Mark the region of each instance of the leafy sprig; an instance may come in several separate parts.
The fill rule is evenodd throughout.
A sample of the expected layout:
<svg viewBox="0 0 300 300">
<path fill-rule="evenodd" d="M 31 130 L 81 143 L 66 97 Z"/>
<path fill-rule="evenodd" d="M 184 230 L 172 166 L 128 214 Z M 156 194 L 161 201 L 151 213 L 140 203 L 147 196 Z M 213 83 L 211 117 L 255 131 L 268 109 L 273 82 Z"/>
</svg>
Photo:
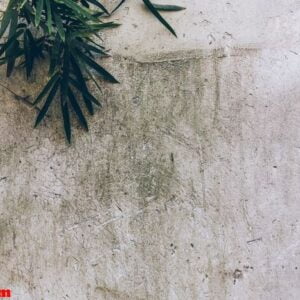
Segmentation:
<svg viewBox="0 0 300 300">
<path fill-rule="evenodd" d="M 0 44 L 0 65 L 6 65 L 6 76 L 10 76 L 17 65 L 24 67 L 27 78 L 31 77 L 34 68 L 40 59 L 47 59 L 49 79 L 35 100 L 33 104 L 38 110 L 35 126 L 39 125 L 46 115 L 50 107 L 55 100 L 59 100 L 61 109 L 64 128 L 67 140 L 71 143 L 71 130 L 70 115 L 71 109 L 84 129 L 88 131 L 88 123 L 82 107 L 85 106 L 89 114 L 93 116 L 95 106 L 101 107 L 101 103 L 91 92 L 88 82 L 91 78 L 99 89 L 99 85 L 95 79 L 94 74 L 111 83 L 120 83 L 113 75 L 97 62 L 97 58 L 103 58 L 109 55 L 102 41 L 98 42 L 101 31 L 118 27 L 118 23 L 106 21 L 106 17 L 111 15 L 123 5 L 126 0 L 121 0 L 115 9 L 110 13 L 99 0 L 10 0 L 1 20 L 0 37 L 4 42 Z M 172 34 L 176 36 L 175 31 L 161 15 L 159 11 L 177 11 L 184 8 L 172 5 L 157 5 L 148 0 L 142 0 L 146 7 Z M 42 103 L 41 108 L 36 106 Z"/>
</svg>

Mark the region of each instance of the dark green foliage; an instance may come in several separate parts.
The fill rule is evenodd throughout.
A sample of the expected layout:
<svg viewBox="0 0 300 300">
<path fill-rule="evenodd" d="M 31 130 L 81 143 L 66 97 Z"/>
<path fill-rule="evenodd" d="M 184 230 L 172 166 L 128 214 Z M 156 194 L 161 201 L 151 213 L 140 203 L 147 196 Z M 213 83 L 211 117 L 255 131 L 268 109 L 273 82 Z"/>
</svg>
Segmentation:
<svg viewBox="0 0 300 300">
<path fill-rule="evenodd" d="M 101 104 L 90 91 L 88 84 L 89 79 L 100 89 L 99 83 L 94 77 L 99 77 L 111 83 L 119 83 L 117 79 L 98 63 L 95 57 L 107 57 L 108 53 L 103 45 L 95 40 L 102 30 L 115 28 L 120 25 L 114 22 L 105 22 L 106 18 L 122 6 L 126 0 L 121 0 L 115 9 L 110 13 L 99 0 L 10 0 L 1 20 L 0 37 L 4 41 L 0 46 L 0 64 L 5 64 L 7 69 L 7 77 L 11 75 L 16 65 L 24 67 L 28 79 L 31 75 L 33 70 L 39 60 L 46 59 L 49 63 L 49 80 L 35 100 L 34 105 L 43 103 L 36 119 L 35 126 L 39 125 L 46 115 L 50 106 L 56 99 L 60 100 L 63 124 L 67 140 L 71 143 L 71 134 L 70 111 L 75 114 L 80 124 L 84 129 L 89 130 L 83 107 L 92 115 L 94 111 L 94 106 L 101 106 Z M 177 11 L 184 8 L 172 5 L 162 5 L 154 4 L 148 0 L 142 0 L 146 7 L 172 34 L 176 36 L 175 32 L 158 11 Z"/>
</svg>

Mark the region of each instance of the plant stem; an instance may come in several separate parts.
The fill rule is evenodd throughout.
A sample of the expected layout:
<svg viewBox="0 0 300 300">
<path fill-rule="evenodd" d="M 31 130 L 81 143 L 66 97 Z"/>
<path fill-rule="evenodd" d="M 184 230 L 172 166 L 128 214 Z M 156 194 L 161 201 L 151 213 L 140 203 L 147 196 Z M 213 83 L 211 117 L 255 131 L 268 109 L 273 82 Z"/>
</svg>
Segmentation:
<svg viewBox="0 0 300 300">
<path fill-rule="evenodd" d="M 2 83 L 0 81 L 0 86 L 7 90 L 8 91 L 12 94 L 14 95 L 15 100 L 22 101 L 29 106 L 32 107 L 38 111 L 39 111 L 41 110 L 37 107 L 33 105 L 33 103 L 28 100 L 29 96 L 22 96 L 17 94 L 9 88 Z"/>
</svg>

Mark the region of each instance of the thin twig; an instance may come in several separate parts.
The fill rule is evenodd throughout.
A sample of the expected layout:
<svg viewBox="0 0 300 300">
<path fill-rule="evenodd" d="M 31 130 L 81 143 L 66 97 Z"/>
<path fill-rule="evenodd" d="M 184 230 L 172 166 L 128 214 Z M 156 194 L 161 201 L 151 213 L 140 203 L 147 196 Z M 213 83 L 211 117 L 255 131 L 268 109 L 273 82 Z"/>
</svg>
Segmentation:
<svg viewBox="0 0 300 300">
<path fill-rule="evenodd" d="M 111 14 L 111 15 L 119 9 L 126 1 L 127 0 L 121 0 L 121 1 L 113 10 L 110 14 Z"/>
<path fill-rule="evenodd" d="M 251 240 L 247 241 L 248 244 L 259 241 L 262 241 L 262 237 L 259 238 L 258 238 Z"/>
<path fill-rule="evenodd" d="M 28 100 L 29 96 L 23 96 L 19 95 L 13 91 L 8 87 L 4 85 L 4 84 L 0 82 L 0 86 L 7 90 L 8 91 L 12 94 L 13 94 L 15 99 L 19 101 L 23 101 L 24 103 L 32 108 L 37 109 L 35 110 L 39 111 L 41 110 L 37 107 L 33 105 L 33 103 Z"/>
</svg>

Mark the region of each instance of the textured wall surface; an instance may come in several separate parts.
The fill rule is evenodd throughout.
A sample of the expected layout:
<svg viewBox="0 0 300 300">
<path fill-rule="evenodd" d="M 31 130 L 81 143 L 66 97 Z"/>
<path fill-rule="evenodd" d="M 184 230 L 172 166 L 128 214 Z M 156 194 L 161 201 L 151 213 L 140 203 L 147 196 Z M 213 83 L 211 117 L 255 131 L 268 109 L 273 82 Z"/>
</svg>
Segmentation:
<svg viewBox="0 0 300 300">
<path fill-rule="evenodd" d="M 65 144 L 60 120 L 55 108 L 39 129 L 32 129 L 35 112 L 17 101 L 5 90 L 1 88 L 0 130 L 0 288 L 11 288 L 14 300 L 50 300 L 65 299 L 100 300 L 147 299 L 190 300 L 207 299 L 295 300 L 300 298 L 300 231 L 299 227 L 300 169 L 300 59 L 297 42 L 300 22 L 299 1 L 242 1 L 200 1 L 181 1 L 189 10 L 168 17 L 179 31 L 179 39 L 175 40 L 148 15 L 144 14 L 138 2 L 130 1 L 118 17 L 129 16 L 124 25 L 107 42 L 115 47 L 115 55 L 104 63 L 121 81 L 120 85 L 104 85 L 103 106 L 90 121 L 90 130 L 88 134 L 75 127 L 73 144 L 69 147 Z M 4 70 L 0 68 L 0 80 L 19 94 L 34 96 L 41 86 L 38 73 L 29 88 L 21 73 L 7 81 Z M 129 30 L 137 23 L 140 28 L 147 17 L 148 33 Z M 229 41 L 221 36 L 227 32 L 237 38 Z M 142 17 L 134 17 L 134 11 L 141 9 Z"/>
</svg>

